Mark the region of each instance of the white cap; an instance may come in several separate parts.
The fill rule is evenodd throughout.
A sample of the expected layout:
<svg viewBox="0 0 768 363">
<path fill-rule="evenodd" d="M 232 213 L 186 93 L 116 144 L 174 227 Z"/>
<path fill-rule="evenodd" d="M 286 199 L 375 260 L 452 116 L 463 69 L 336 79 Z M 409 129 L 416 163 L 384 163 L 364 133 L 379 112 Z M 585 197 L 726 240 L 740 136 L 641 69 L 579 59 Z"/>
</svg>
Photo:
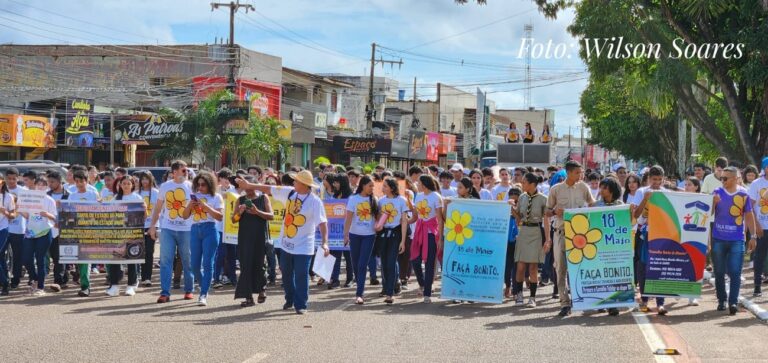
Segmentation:
<svg viewBox="0 0 768 363">
<path fill-rule="evenodd" d="M 463 165 L 460 163 L 456 163 L 451 167 L 450 171 L 463 171 Z"/>
<path fill-rule="evenodd" d="M 624 164 L 620 163 L 617 163 L 613 165 L 612 168 L 613 171 L 616 172 L 621 168 L 626 168 Z"/>
</svg>

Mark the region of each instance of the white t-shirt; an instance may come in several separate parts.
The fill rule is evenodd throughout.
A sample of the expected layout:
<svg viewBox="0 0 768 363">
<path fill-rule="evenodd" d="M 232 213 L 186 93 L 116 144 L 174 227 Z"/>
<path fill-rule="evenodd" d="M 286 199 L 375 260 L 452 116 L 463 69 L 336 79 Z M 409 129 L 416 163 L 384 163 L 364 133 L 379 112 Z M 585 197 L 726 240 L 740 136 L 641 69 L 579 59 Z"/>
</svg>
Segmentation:
<svg viewBox="0 0 768 363">
<path fill-rule="evenodd" d="M 116 197 L 112 198 L 109 202 L 113 203 L 122 202 L 144 202 L 144 200 L 138 193 L 134 192 L 133 193 L 126 195 L 123 196 L 121 200 L 117 200 Z"/>
<path fill-rule="evenodd" d="M 25 234 L 26 228 L 26 219 L 17 213 L 16 218 L 12 219 L 9 224 L 9 233 L 14 234 Z M 25 187 L 17 184 L 17 187 L 13 189 L 9 189 L 9 192 L 16 197 L 18 191 L 23 190 L 29 190 Z"/>
<path fill-rule="evenodd" d="M 550 187 L 548 183 L 546 182 L 542 183 L 540 183 L 537 187 L 537 191 L 542 194 L 546 196 L 548 196 Z"/>
<path fill-rule="evenodd" d="M 505 187 L 500 184 L 496 186 L 491 190 L 491 195 L 493 199 L 493 200 L 500 201 L 507 201 L 509 196 L 509 191 L 511 188 L 511 186 L 507 186 Z"/>
<path fill-rule="evenodd" d="M 455 189 L 456 188 L 458 187 L 459 181 L 456 181 L 455 179 L 451 181 L 450 186 L 450 187 Z"/>
<path fill-rule="evenodd" d="M 397 196 L 393 198 L 384 197 L 379 200 L 379 207 L 382 213 L 388 213 L 389 215 L 385 223 L 385 228 L 392 228 L 400 226 L 402 216 L 409 211 L 407 204 L 407 200 L 401 196 Z"/>
<path fill-rule="evenodd" d="M 722 182 L 716 177 L 713 172 L 705 177 L 702 183 L 701 192 L 705 194 L 712 194 L 717 187 L 722 187 Z"/>
<path fill-rule="evenodd" d="M 6 209 L 6 210 L 10 212 L 15 210 L 15 204 L 13 195 L 10 193 L 0 194 L 0 203 L 2 203 L 2 207 Z M 9 220 L 4 214 L 0 214 L 0 231 L 9 227 Z"/>
<path fill-rule="evenodd" d="M 481 200 L 493 200 L 493 196 L 491 192 L 488 190 L 484 188 L 478 191 Z"/>
<path fill-rule="evenodd" d="M 595 200 L 598 200 L 599 198 L 600 189 L 599 187 L 596 189 L 589 188 L 590 192 Z"/>
<path fill-rule="evenodd" d="M 212 209 L 217 210 L 223 213 L 223 199 L 220 194 L 216 194 L 212 197 L 210 194 L 192 193 L 197 197 L 199 201 L 202 201 L 209 205 Z M 191 214 L 192 224 L 204 223 L 209 222 L 218 222 L 201 208 L 195 208 L 197 209 L 192 209 Z"/>
<path fill-rule="evenodd" d="M 271 186 L 271 193 L 274 198 L 286 205 L 285 216 L 280 236 L 281 240 L 281 247 L 283 251 L 293 254 L 302 255 L 313 255 L 315 250 L 315 232 L 318 225 L 327 222 L 325 208 L 321 200 L 315 193 L 301 194 L 296 193 L 292 187 Z"/>
<path fill-rule="evenodd" d="M 25 236 L 28 238 L 36 238 L 44 236 L 54 228 L 55 222 L 37 213 L 29 214 L 29 218 L 27 222 L 27 230 Z M 58 216 L 58 213 L 55 200 L 49 196 L 45 194 L 42 204 L 43 207 L 41 211 L 44 211 L 50 213 L 56 217 Z"/>
<path fill-rule="evenodd" d="M 415 209 L 419 219 L 424 220 L 428 220 L 434 218 L 436 214 L 438 208 L 442 208 L 443 204 L 441 196 L 435 192 L 427 194 L 422 193 L 418 193 L 415 199 Z"/>
<path fill-rule="evenodd" d="M 364 197 L 357 194 L 350 196 L 346 208 L 347 211 L 352 213 L 352 218 L 349 233 L 362 236 L 369 236 L 375 234 L 374 228 L 376 216 L 373 215 L 372 206 L 369 197 Z"/>
<path fill-rule="evenodd" d="M 61 201 L 64 195 L 64 190 L 60 193 L 53 193 L 49 191 L 50 195 L 54 200 L 56 202 Z M 59 236 L 59 229 L 55 227 L 52 230 L 52 238 L 55 238 Z M 67 194 L 67 199 L 69 198 L 69 194 Z"/>
<path fill-rule="evenodd" d="M 146 213 L 146 218 L 144 228 L 150 228 L 151 226 L 152 213 L 156 204 L 159 193 L 159 190 L 155 188 L 151 188 L 151 190 L 147 190 L 141 191 L 139 195 L 142 197 L 142 201 L 145 203 Z"/>
<path fill-rule="evenodd" d="M 452 186 L 447 189 L 440 189 L 440 194 L 441 194 L 443 198 L 453 197 L 457 197 L 458 195 L 456 189 L 456 187 Z"/>
<path fill-rule="evenodd" d="M 75 192 L 71 192 L 67 200 L 71 201 L 80 202 L 95 202 L 99 201 L 99 196 L 96 191 L 87 190 L 83 193 L 79 193 L 76 189 Z"/>
<path fill-rule="evenodd" d="M 113 199 L 115 198 L 115 193 L 114 193 L 107 188 L 105 187 L 101 190 L 100 194 L 102 202 L 109 202 Z"/>
<path fill-rule="evenodd" d="M 186 207 L 191 195 L 191 182 L 186 180 L 181 183 L 177 183 L 173 180 L 169 180 L 161 185 L 159 192 L 159 199 L 163 200 L 163 207 L 161 219 L 161 228 L 177 231 L 191 231 L 192 218 L 186 219 L 182 217 L 182 213 Z"/>
<path fill-rule="evenodd" d="M 77 192 L 77 188 L 75 184 L 65 184 L 64 187 L 68 192 L 72 193 Z M 94 193 L 99 193 L 99 191 L 93 185 L 89 184 L 86 185 L 86 190 L 96 192 Z"/>
<path fill-rule="evenodd" d="M 650 187 L 642 187 L 637 190 L 634 196 L 634 198 L 630 199 L 628 197 L 628 204 L 632 204 L 636 207 L 640 205 L 643 200 L 644 196 L 647 192 L 661 192 L 666 193 L 670 191 L 663 187 L 657 190 L 651 190 Z M 637 220 L 637 225 L 643 225 L 647 224 L 647 203 L 646 208 L 641 215 Z"/>
<path fill-rule="evenodd" d="M 763 177 L 754 180 L 749 187 L 748 194 L 751 200 L 755 202 L 753 210 L 757 218 L 758 222 L 763 230 L 768 230 L 768 181 Z"/>
</svg>

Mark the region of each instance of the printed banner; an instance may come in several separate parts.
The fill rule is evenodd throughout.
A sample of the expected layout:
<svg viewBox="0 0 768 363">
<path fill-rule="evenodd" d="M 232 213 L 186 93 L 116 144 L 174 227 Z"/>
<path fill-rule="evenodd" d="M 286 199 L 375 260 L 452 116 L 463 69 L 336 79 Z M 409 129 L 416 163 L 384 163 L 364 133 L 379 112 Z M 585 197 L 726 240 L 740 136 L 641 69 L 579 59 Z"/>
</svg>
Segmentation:
<svg viewBox="0 0 768 363">
<path fill-rule="evenodd" d="M 510 213 L 510 206 L 505 202 L 453 199 L 448 206 L 444 232 L 444 244 L 441 298 L 502 304 L 502 291 Z"/>
<path fill-rule="evenodd" d="M 145 217 L 145 205 L 141 202 L 123 202 L 104 204 L 94 202 L 90 203 L 79 203 L 62 200 L 59 216 L 60 236 L 60 263 L 85 263 L 118 264 L 144 263 L 145 251 L 143 230 Z"/>
<path fill-rule="evenodd" d="M 13 114 L 0 114 L 0 145 L 5 146 L 37 147 L 50 148 L 56 148 L 56 134 L 55 136 L 56 122 L 54 118 L 53 123 L 49 118 L 36 116 Z"/>
<path fill-rule="evenodd" d="M 284 203 L 276 199 L 271 196 L 269 196 L 274 216 L 273 220 L 269 221 L 268 224 L 271 239 L 275 248 L 281 248 L 280 241 L 280 237 L 283 223 L 285 216 L 286 211 Z"/>
<path fill-rule="evenodd" d="M 573 306 L 573 310 L 589 310 L 635 306 L 634 293 L 634 280 L 632 230 L 629 205 L 621 206 L 566 210 L 564 216 L 564 241 L 566 257 L 568 262 L 568 274 Z"/>
<path fill-rule="evenodd" d="M 224 227 L 222 243 L 237 245 L 238 241 L 239 222 L 233 222 L 232 218 L 238 206 L 237 202 L 239 198 L 239 195 L 231 192 L 224 193 L 225 205 L 223 220 L 224 218 Z"/>
<path fill-rule="evenodd" d="M 328 199 L 323 201 L 326 213 L 327 220 L 328 236 L 329 249 L 334 250 L 349 250 L 349 247 L 344 245 L 343 241 L 344 225 L 346 213 L 346 206 L 349 199 Z M 319 249 L 322 243 L 322 240 L 319 228 L 316 231 L 316 245 Z"/>
<path fill-rule="evenodd" d="M 44 209 L 44 205 L 43 204 L 46 196 L 46 192 L 42 191 L 34 190 L 25 190 L 19 189 L 17 192 L 17 199 L 16 203 L 17 211 L 22 212 L 33 214 L 38 213 Z"/>
<path fill-rule="evenodd" d="M 66 115 L 66 126 L 65 133 L 67 146 L 89 147 L 93 147 L 93 127 L 91 118 L 94 110 L 94 101 L 91 99 L 84 99 L 76 98 L 67 100 Z"/>
<path fill-rule="evenodd" d="M 703 275 L 705 269 L 707 248 L 709 238 L 710 216 L 713 200 L 711 195 L 687 193 L 653 193 L 648 203 L 648 225 L 647 229 L 648 245 L 648 259 L 644 294 L 650 296 L 667 296 L 689 298 L 699 298 L 701 294 Z"/>
</svg>

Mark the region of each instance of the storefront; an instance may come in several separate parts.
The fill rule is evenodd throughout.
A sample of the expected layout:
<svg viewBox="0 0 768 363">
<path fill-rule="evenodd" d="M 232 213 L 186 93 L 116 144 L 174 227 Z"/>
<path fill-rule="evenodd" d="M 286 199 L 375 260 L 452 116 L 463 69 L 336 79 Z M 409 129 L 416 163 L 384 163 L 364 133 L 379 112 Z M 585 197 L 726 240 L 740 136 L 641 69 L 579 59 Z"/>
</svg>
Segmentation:
<svg viewBox="0 0 768 363">
<path fill-rule="evenodd" d="M 456 152 L 456 135 L 441 133 L 439 136 L 439 143 L 438 148 L 439 162 L 438 160 L 439 165 L 446 167 L 450 167 L 454 163 L 458 162 L 458 156 Z"/>
<path fill-rule="evenodd" d="M 25 159 L 36 159 L 50 149 L 56 148 L 56 140 L 55 127 L 49 118 L 37 116 L 14 114 L 0 114 L 0 156 L 2 160 Z"/>
<path fill-rule="evenodd" d="M 333 137 L 333 148 L 334 154 L 332 160 L 339 164 L 346 165 L 350 165 L 350 156 L 360 157 L 361 161 L 365 162 L 369 162 L 373 161 L 386 163 L 387 158 L 391 153 L 392 140 L 381 138 L 358 138 L 339 136 Z"/>
<path fill-rule="evenodd" d="M 425 132 L 421 131 L 412 130 L 410 133 L 409 150 L 408 158 L 410 159 L 412 165 L 428 165 L 427 160 L 427 137 Z"/>
<path fill-rule="evenodd" d="M 116 145 L 116 154 L 115 158 L 117 159 L 117 150 L 124 151 L 131 155 L 124 159 L 133 160 L 135 165 L 128 165 L 138 167 L 160 166 L 165 165 L 165 160 L 154 159 L 154 154 L 163 148 L 163 143 L 181 135 L 185 130 L 183 122 L 168 122 L 158 115 L 146 113 L 148 114 L 126 115 L 116 116 L 114 141 Z"/>
<path fill-rule="evenodd" d="M 392 140 L 391 145 L 391 151 L 388 159 L 386 165 L 389 169 L 393 170 L 397 170 L 406 171 L 410 167 L 409 152 L 409 141 Z"/>
</svg>

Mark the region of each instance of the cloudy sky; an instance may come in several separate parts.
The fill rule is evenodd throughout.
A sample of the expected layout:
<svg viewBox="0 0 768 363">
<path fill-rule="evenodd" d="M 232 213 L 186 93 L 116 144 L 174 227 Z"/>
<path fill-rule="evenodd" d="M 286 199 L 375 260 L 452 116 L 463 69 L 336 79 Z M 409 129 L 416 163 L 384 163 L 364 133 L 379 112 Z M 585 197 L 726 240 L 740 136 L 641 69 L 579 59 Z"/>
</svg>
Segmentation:
<svg viewBox="0 0 768 363">
<path fill-rule="evenodd" d="M 544 19 L 531 0 L 489 0 L 486 6 L 456 4 L 451 0 L 240 0 L 255 6 L 256 12 L 240 12 L 236 17 L 235 42 L 250 49 L 282 57 L 284 66 L 317 73 L 343 73 L 362 76 L 368 70 L 372 41 L 383 46 L 376 58 L 404 61 L 402 67 L 378 66 L 375 73 L 397 79 L 411 99 L 413 78 L 418 77 L 417 92 L 420 98 L 435 98 L 437 82 L 456 85 L 469 91 L 479 87 L 497 102 L 497 108 L 524 108 L 525 58 L 521 52 L 525 23 L 533 24 L 533 38 L 539 52 L 532 60 L 532 106 L 555 108 L 558 134 L 566 134 L 570 125 L 576 134 L 580 118 L 578 110 L 579 95 L 586 86 L 586 70 L 577 53 L 577 41 L 565 30 L 573 18 L 572 12 L 562 13 L 557 20 Z M 121 1 L 72 0 L 66 1 L 4 0 L 0 12 L 0 43 L 29 44 L 53 44 L 65 40 L 70 44 L 203 44 L 228 36 L 228 9 L 212 11 L 209 0 Z M 556 45 L 561 44 L 560 58 L 547 59 L 544 51 L 550 41 L 553 54 Z"/>
</svg>

